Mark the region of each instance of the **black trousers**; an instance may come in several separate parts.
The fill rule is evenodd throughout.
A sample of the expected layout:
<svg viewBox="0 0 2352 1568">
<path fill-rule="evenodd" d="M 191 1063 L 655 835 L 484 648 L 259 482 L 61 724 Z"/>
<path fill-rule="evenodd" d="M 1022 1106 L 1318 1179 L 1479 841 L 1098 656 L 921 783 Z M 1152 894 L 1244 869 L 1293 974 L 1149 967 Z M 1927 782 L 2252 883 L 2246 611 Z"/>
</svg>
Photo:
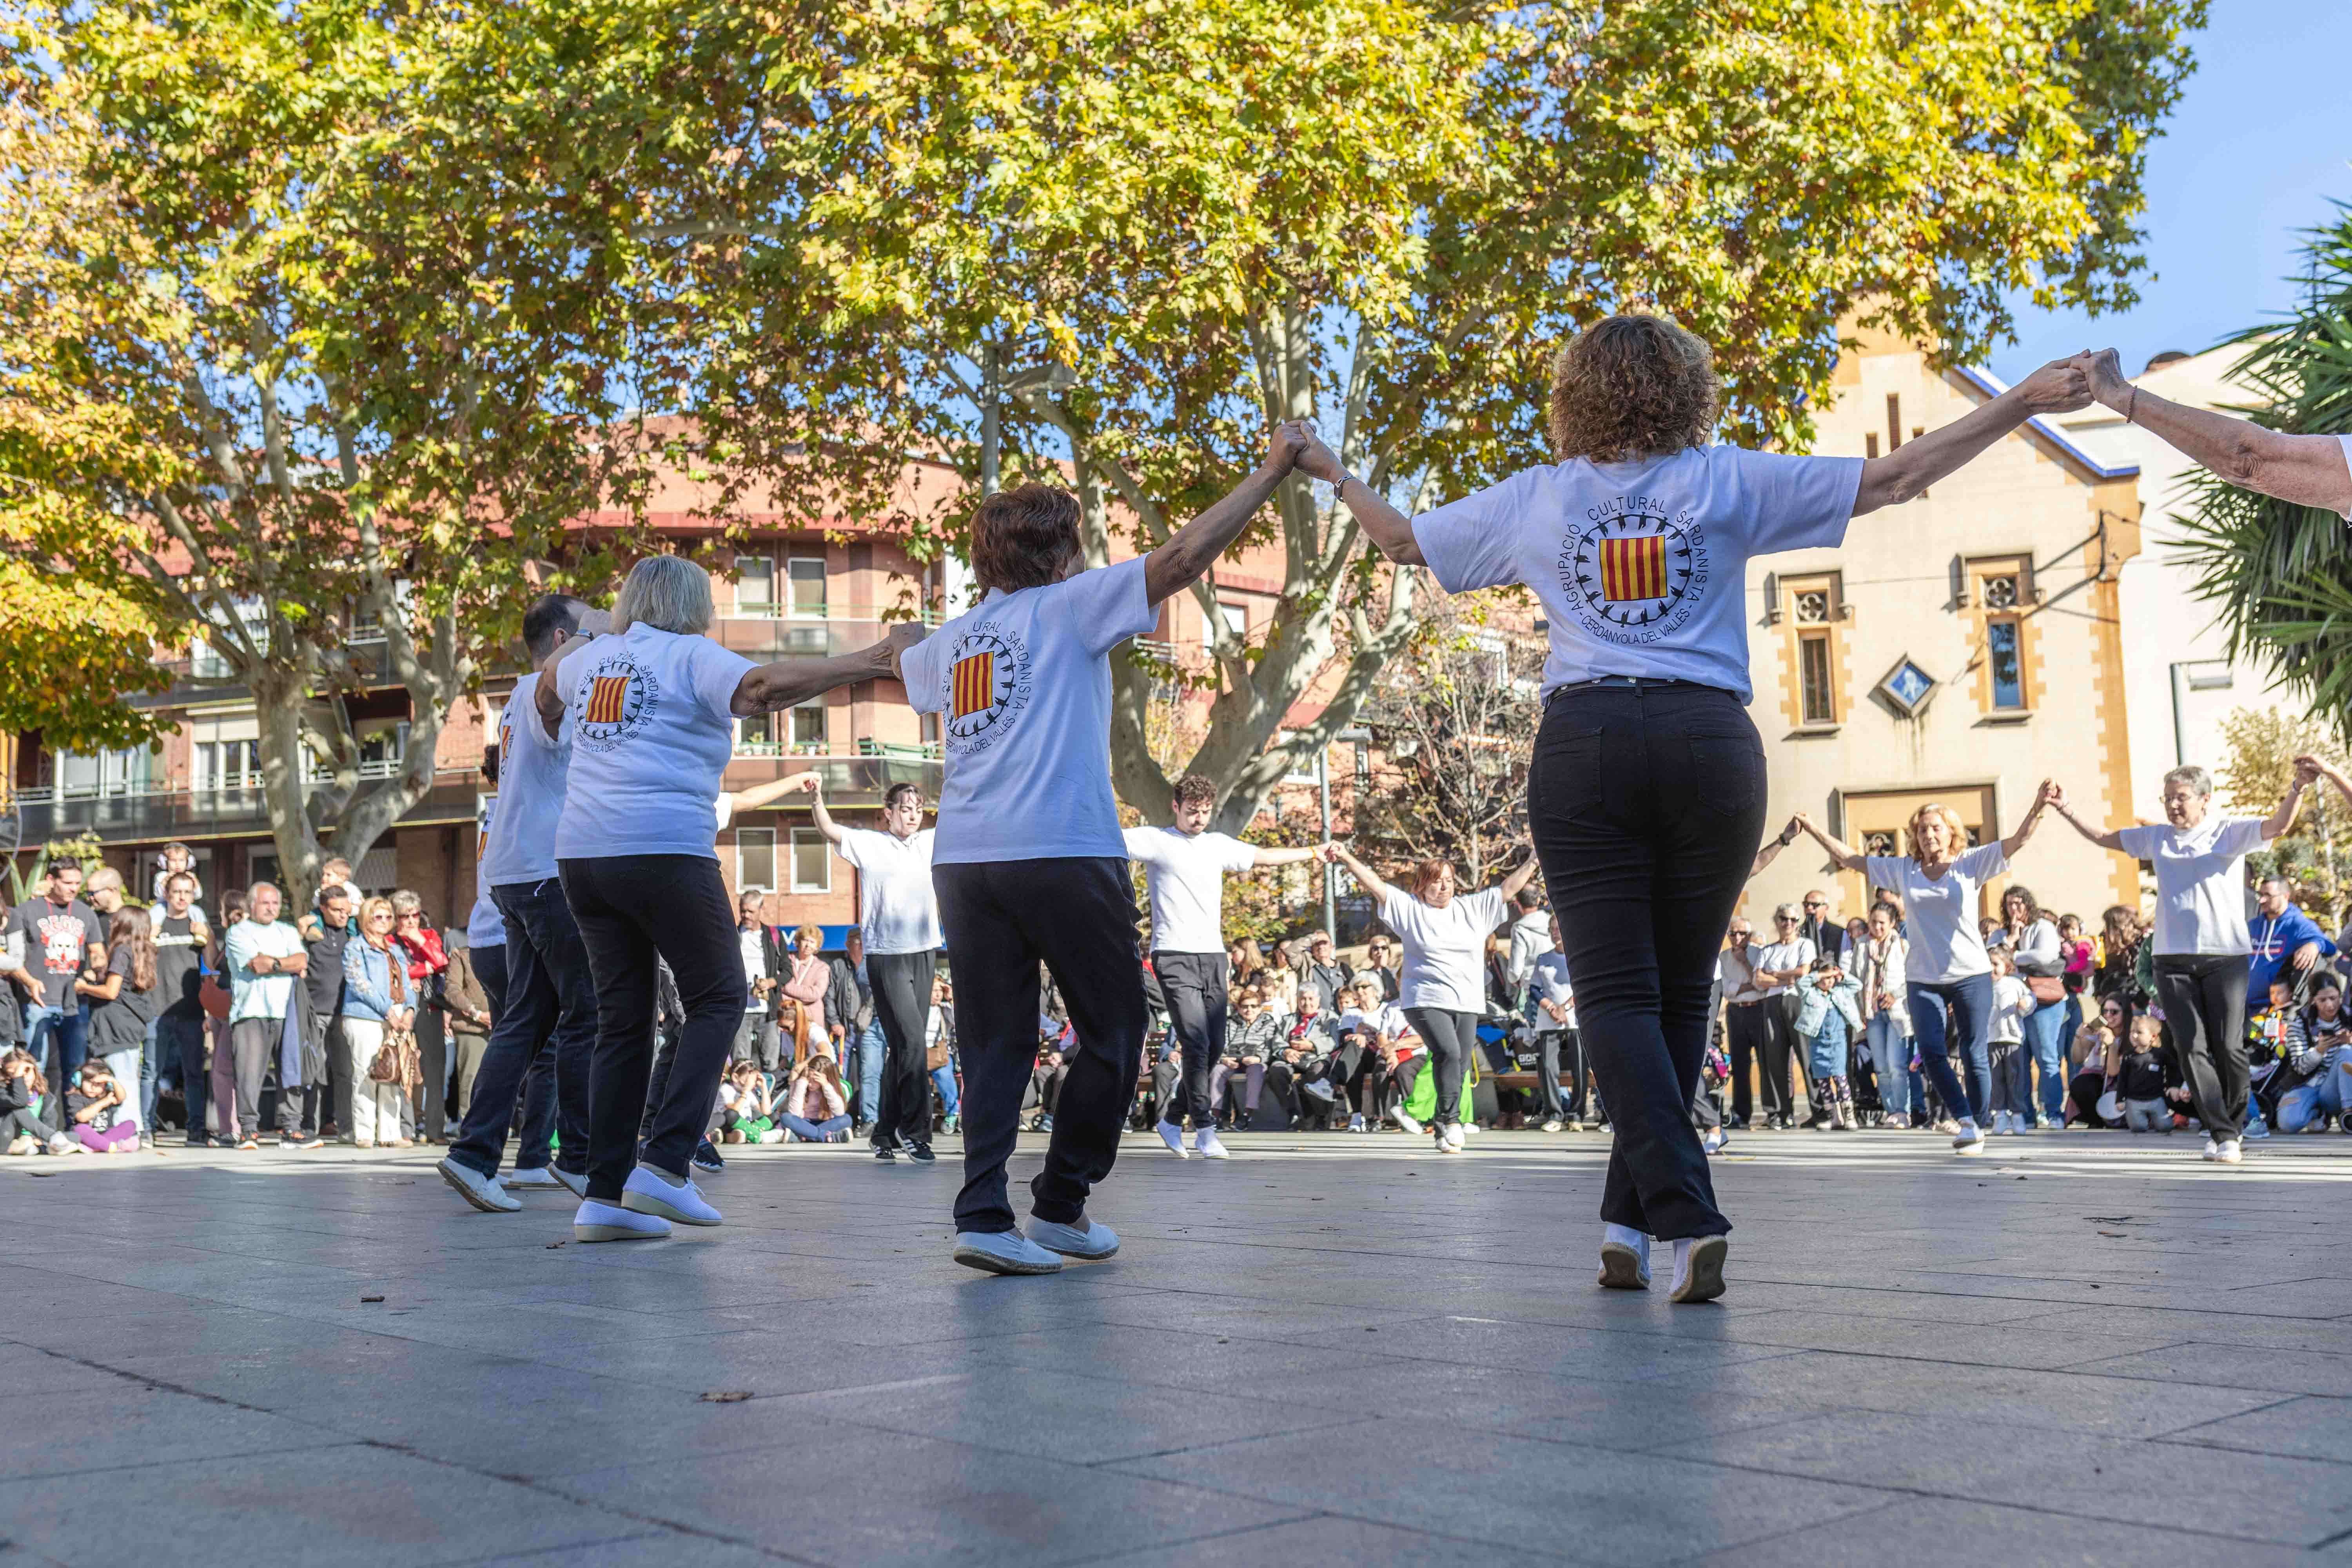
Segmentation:
<svg viewBox="0 0 2352 1568">
<path fill-rule="evenodd" d="M 965 1179 L 953 1213 L 958 1231 L 1003 1232 L 1016 1228 L 1005 1173 L 1037 1054 L 1041 1007 L 1040 960 L 1053 975 L 1074 1031 L 1044 1166 L 1031 1184 L 1036 1218 L 1072 1224 L 1082 1215 L 1088 1194 L 1110 1171 L 1139 1073 L 1147 1014 L 1133 888 L 1124 857 L 935 865 L 932 877 L 956 979 L 960 1052 L 965 1084 L 961 1108 L 965 1142 Z"/>
<path fill-rule="evenodd" d="M 522 1138 L 514 1161 L 517 1169 L 544 1168 L 549 1163 L 549 1131 L 560 1130 L 562 1169 L 577 1175 L 588 1170 L 590 1077 L 599 1026 L 599 1001 L 588 950 L 561 884 L 551 879 L 491 888 L 508 937 L 502 948 L 476 950 L 476 974 L 489 985 L 483 955 L 497 952 L 500 989 L 491 999 L 495 1023 L 476 1077 L 475 1090 L 450 1157 L 486 1176 L 497 1174 L 520 1095 L 525 1101 Z M 535 1081 L 542 1087 L 534 1100 L 527 1088 Z"/>
<path fill-rule="evenodd" d="M 734 913 L 715 859 L 692 854 L 572 858 L 560 863 L 562 889 L 586 951 L 597 996 L 597 1031 L 589 1076 L 587 1196 L 614 1205 L 638 1153 L 638 1129 L 646 1111 L 655 1035 L 657 955 L 671 966 L 688 1017 L 643 1151 L 643 1161 L 683 1181 L 706 1126 L 746 999 Z"/>
<path fill-rule="evenodd" d="M 2250 1075 L 2244 1038 L 2249 966 L 2243 955 L 2158 955 L 2154 963 L 2157 991 L 2173 1036 L 2198 1119 L 2217 1141 L 2240 1138 L 2246 1120 Z"/>
<path fill-rule="evenodd" d="M 1794 1028 L 1791 1007 L 1783 995 L 1775 994 L 1759 1005 L 1765 1025 L 1765 1036 L 1759 1058 L 1768 1110 L 1783 1116 L 1794 1117 L 1794 1062 L 1801 1053 Z"/>
<path fill-rule="evenodd" d="M 1590 1094 L 1589 1071 L 1579 1030 L 1560 1029 L 1540 1032 L 1535 1037 L 1538 1052 L 1538 1100 L 1542 1110 L 1564 1114 L 1569 1119 L 1582 1121 L 1588 1119 Z M 1572 1087 L 1563 1094 L 1559 1080 L 1564 1067 L 1569 1070 Z"/>
<path fill-rule="evenodd" d="M 926 1065 L 928 1020 L 936 965 L 935 954 L 927 952 L 903 954 L 866 954 L 867 972 L 873 992 L 876 1018 L 881 1025 L 886 1043 L 877 1110 L 870 1138 L 876 1146 L 926 1145 L 930 1142 L 931 1081 Z"/>
<path fill-rule="evenodd" d="M 1188 1110 L 1196 1129 L 1214 1125 L 1210 1084 L 1212 1070 L 1224 1049 L 1230 991 L 1230 961 L 1226 954 L 1159 952 L 1152 960 L 1170 1014 L 1170 1029 L 1181 1048 L 1183 1092 L 1180 1100 L 1161 1106 L 1161 1120 L 1179 1123 Z"/>
<path fill-rule="evenodd" d="M 1708 1042 L 1708 1001 L 1717 952 L 1762 834 L 1767 778 L 1761 741 L 1742 706 L 1728 691 L 1679 684 L 1582 686 L 1554 692 L 1534 747 L 1529 789 L 1530 827 L 1559 923 L 1569 970 L 1578 977 L 1579 1031 L 1614 1131 L 1601 1216 L 1665 1240 L 1728 1232 L 1690 1113 Z"/>
<path fill-rule="evenodd" d="M 1407 1018 L 1428 1048 L 1435 1074 L 1435 1106 L 1432 1122 L 1441 1127 L 1459 1121 L 1463 1079 L 1472 1052 L 1477 1047 L 1476 1014 L 1430 1007 L 1405 1008 Z"/>
<path fill-rule="evenodd" d="M 1769 1034 L 1769 1015 L 1779 1006 L 1776 1001 L 1732 1004 L 1726 1008 L 1727 1037 L 1731 1068 L 1732 1109 L 1734 1116 L 1745 1124 L 1753 1115 L 1753 1089 L 1754 1065 L 1764 1054 Z M 1768 1088 L 1767 1111 L 1778 1109 Z"/>
<path fill-rule="evenodd" d="M 1340 1086 L 1353 1114 L 1375 1120 L 1383 1114 L 1389 1075 L 1384 1060 L 1376 1049 L 1350 1043 L 1335 1053 L 1332 1081 Z"/>
</svg>

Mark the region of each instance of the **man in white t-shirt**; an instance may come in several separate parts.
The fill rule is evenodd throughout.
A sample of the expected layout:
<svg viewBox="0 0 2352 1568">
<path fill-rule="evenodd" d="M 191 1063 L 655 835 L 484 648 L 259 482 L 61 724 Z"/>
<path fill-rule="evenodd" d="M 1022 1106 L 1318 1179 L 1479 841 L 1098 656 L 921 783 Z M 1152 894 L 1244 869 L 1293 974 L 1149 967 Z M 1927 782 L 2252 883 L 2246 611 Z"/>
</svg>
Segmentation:
<svg viewBox="0 0 2352 1568">
<path fill-rule="evenodd" d="M 1186 1154 L 1181 1122 L 1188 1108 L 1194 1130 L 1195 1150 L 1202 1159 L 1229 1157 L 1218 1138 L 1209 1089 L 1212 1069 L 1224 1048 L 1231 974 L 1222 928 L 1222 889 L 1224 874 L 1317 859 L 1315 848 L 1263 848 L 1207 828 L 1216 805 L 1216 786 L 1203 774 L 1185 775 L 1174 787 L 1171 826 L 1128 828 L 1123 835 L 1129 857 L 1146 869 L 1152 930 L 1152 963 L 1167 1004 L 1182 1063 L 1181 1102 L 1164 1103 L 1157 1132 L 1180 1159 Z"/>
<path fill-rule="evenodd" d="M 860 1108 L 872 1123 L 871 1142 L 877 1161 L 893 1162 L 902 1147 L 919 1163 L 929 1157 L 932 1110 L 930 1076 L 926 1068 L 928 1025 L 940 932 L 938 902 L 931 877 L 935 830 L 922 826 L 927 803 L 920 786 L 902 780 L 886 791 L 882 831 L 843 826 L 831 816 L 822 797 L 820 779 L 812 773 L 802 786 L 810 795 L 814 826 L 859 874 L 860 934 L 884 1051 L 877 1105 Z"/>
</svg>

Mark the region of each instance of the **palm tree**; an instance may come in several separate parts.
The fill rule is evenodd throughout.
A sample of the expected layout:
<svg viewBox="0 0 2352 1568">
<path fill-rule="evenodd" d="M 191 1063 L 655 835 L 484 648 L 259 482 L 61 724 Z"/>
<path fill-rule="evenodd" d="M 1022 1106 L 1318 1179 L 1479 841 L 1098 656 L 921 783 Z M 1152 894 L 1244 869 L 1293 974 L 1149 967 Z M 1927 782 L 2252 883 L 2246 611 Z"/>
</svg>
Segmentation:
<svg viewBox="0 0 2352 1568">
<path fill-rule="evenodd" d="M 2208 473 L 2198 480 L 2193 512 L 2180 521 L 2189 537 L 2182 557 L 2198 571 L 2200 596 L 2219 603 L 2219 619 L 2231 634 L 2232 654 L 2251 658 L 2311 702 L 2314 713 L 2352 741 L 2352 533 L 2342 518 L 2323 508 L 2299 506 L 2238 489 Z M 2231 341 L 2250 345 L 2232 375 L 2256 395 L 2252 404 L 2231 411 L 2279 430 L 2308 434 L 2352 434 L 2352 209 L 2339 204 L 2336 220 L 2309 232 L 2302 309 L 2284 323 L 2253 328 Z"/>
</svg>

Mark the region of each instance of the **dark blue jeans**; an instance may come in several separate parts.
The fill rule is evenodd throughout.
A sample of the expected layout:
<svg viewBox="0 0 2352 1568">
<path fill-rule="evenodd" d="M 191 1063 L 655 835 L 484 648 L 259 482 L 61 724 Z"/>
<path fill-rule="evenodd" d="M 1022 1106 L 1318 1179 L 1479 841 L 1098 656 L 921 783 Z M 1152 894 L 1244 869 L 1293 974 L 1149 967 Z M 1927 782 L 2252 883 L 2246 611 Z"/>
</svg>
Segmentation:
<svg viewBox="0 0 2352 1568">
<path fill-rule="evenodd" d="M 507 936 L 502 953 L 502 994 L 492 998 L 495 1022 L 475 1079 L 474 1094 L 450 1157 L 486 1176 L 496 1174 L 525 1079 L 551 1071 L 555 1093 L 527 1099 L 517 1168 L 541 1168 L 549 1163 L 548 1125 L 557 1129 L 562 1169 L 574 1174 L 586 1172 L 589 1070 L 597 1031 L 597 1002 L 586 950 L 559 881 L 493 886 L 490 896 L 500 911 Z"/>
<path fill-rule="evenodd" d="M 87 1058 L 88 1005 L 70 1004 L 60 1009 L 37 1004 L 26 1009 L 26 1050 L 42 1067 L 52 1087 L 47 1100 L 47 1120 L 58 1126 L 66 1125 L 65 1093 Z"/>
<path fill-rule="evenodd" d="M 1983 1126 L 1990 1099 L 1989 1038 L 1994 986 L 1990 973 L 1943 983 L 1909 983 L 1907 994 L 1916 1050 L 1927 1079 L 1949 1115 L 1969 1117 Z M 1950 1062 L 1950 1047 L 1955 1043 L 1964 1051 L 1965 1090 Z"/>
<path fill-rule="evenodd" d="M 1714 964 L 1762 833 L 1767 776 L 1760 737 L 1732 694 L 1701 685 L 1619 681 L 1565 688 L 1552 694 L 1534 749 L 1529 784 L 1529 822 L 1576 984 L 1580 1038 L 1614 1131 L 1601 1217 L 1666 1240 L 1727 1233 L 1731 1227 L 1716 1205 L 1708 1165 L 1691 1116 L 1707 1040 Z"/>
<path fill-rule="evenodd" d="M 205 1130 L 209 1081 L 205 1055 L 205 1026 L 203 1018 L 186 1019 L 165 1015 L 155 1019 L 156 1055 L 163 1063 L 175 1065 L 187 1110 L 187 1142 L 193 1146 L 202 1146 L 207 1142 Z"/>
</svg>

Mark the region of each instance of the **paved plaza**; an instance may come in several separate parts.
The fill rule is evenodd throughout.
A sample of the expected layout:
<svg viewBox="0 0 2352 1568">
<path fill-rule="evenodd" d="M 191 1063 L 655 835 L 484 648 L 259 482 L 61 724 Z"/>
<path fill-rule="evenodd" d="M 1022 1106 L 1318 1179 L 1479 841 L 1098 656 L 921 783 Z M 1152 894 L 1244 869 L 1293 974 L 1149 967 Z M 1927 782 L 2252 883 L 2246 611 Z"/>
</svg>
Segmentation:
<svg viewBox="0 0 2352 1568">
<path fill-rule="evenodd" d="M 0 1565 L 92 1563 L 637 1565 L 1211 1563 L 1262 1568 L 1469 1563 L 2352 1563 L 2352 1137 L 2272 1139 L 2236 1170 L 2201 1165 L 2196 1140 L 2078 1133 L 2017 1137 L 1967 1163 L 1920 1133 L 1742 1135 L 1716 1171 L 1736 1232 L 1725 1303 L 1680 1309 L 1649 1296 L 1592 1289 L 1602 1136 L 1486 1133 L 1445 1162 L 1404 1137 L 1237 1138 L 1231 1163 L 1181 1163 L 1133 1137 L 1096 1212 L 1127 1237 L 1121 1257 L 1041 1280 L 981 1277 L 948 1262 L 946 1214 L 957 1167 L 879 1166 L 849 1148 L 752 1149 L 709 1184 L 729 1224 L 659 1244 L 572 1245 L 566 1198 L 532 1194 L 520 1215 L 478 1215 L 441 1185 L 425 1151 L 10 1160 L 0 1170 L 0 1353 L 12 1418 L 0 1432 Z"/>
</svg>

